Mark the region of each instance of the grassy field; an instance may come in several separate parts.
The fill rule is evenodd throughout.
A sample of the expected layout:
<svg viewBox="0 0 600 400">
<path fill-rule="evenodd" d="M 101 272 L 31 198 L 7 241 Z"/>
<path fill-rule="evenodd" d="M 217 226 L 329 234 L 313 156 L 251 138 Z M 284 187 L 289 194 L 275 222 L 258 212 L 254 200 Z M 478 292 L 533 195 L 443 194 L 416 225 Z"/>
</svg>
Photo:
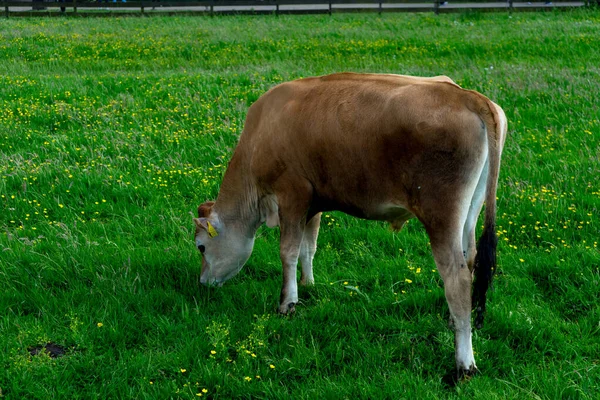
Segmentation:
<svg viewBox="0 0 600 400">
<path fill-rule="evenodd" d="M 600 12 L 580 10 L 567 12 L 429 15 L 425 14 L 338 14 L 331 16 L 286 16 L 8 19 L 0 24 L 0 370 L 0 397 L 14 399 L 138 398 L 399 399 L 477 398 L 482 399 L 597 399 L 600 392 L 600 108 Z M 324 215 L 315 264 L 316 286 L 301 289 L 296 315 L 284 318 L 276 314 L 281 280 L 277 231 L 260 228 L 253 256 L 239 275 L 218 290 L 199 286 L 200 258 L 194 246 L 191 215 L 199 203 L 215 197 L 250 104 L 271 86 L 285 80 L 340 71 L 359 71 L 450 76 L 462 86 L 482 92 L 503 107 L 510 122 L 498 193 L 499 274 L 489 298 L 486 325 L 472 337 L 481 374 L 452 387 L 444 377 L 454 369 L 453 334 L 448 328 L 448 310 L 424 230 L 417 221 L 410 221 L 402 233 L 394 233 L 384 224 L 354 219 L 335 212 Z M 40 349 L 51 342 L 65 351 L 57 359 Z"/>
</svg>

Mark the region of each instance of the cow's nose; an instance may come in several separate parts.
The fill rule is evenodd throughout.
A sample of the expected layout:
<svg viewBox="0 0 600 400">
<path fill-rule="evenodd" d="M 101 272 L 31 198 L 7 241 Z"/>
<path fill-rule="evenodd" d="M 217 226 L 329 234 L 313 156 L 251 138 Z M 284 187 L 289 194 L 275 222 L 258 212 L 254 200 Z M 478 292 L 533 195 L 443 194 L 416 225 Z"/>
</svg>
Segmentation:
<svg viewBox="0 0 600 400">
<path fill-rule="evenodd" d="M 205 286 L 213 286 L 218 287 L 222 286 L 222 283 L 217 280 L 218 279 L 207 277 L 209 276 L 203 275 L 200 278 L 200 283 Z"/>
</svg>

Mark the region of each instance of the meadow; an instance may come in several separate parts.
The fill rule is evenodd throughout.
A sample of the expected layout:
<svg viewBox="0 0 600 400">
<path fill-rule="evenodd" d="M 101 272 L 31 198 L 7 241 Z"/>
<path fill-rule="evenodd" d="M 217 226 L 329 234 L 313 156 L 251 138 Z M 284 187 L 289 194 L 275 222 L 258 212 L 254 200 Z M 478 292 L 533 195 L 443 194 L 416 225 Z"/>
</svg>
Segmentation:
<svg viewBox="0 0 600 400">
<path fill-rule="evenodd" d="M 71 18 L 10 18 L 0 24 L 0 395 L 9 399 L 166 398 L 365 399 L 597 399 L 600 392 L 600 114 L 600 11 L 577 10 L 568 12 L 429 14 L 344 14 L 309 16 L 279 16 Z M 260 228 L 252 257 L 239 275 L 217 290 L 199 285 L 201 259 L 193 242 L 192 213 L 202 201 L 215 198 L 250 104 L 273 85 L 291 79 L 342 71 L 398 73 L 425 76 L 447 74 L 463 87 L 480 91 L 503 107 L 509 120 L 509 136 L 504 150 L 498 194 L 499 271 L 489 296 L 485 326 L 472 335 L 479 375 L 454 385 L 448 378 L 454 367 L 454 346 L 443 289 L 423 227 L 414 219 L 398 234 L 385 224 L 355 219 L 336 212 L 324 214 L 315 263 L 315 286 L 301 289 L 295 315 L 285 318 L 276 313 L 281 280 L 277 230 Z"/>
</svg>

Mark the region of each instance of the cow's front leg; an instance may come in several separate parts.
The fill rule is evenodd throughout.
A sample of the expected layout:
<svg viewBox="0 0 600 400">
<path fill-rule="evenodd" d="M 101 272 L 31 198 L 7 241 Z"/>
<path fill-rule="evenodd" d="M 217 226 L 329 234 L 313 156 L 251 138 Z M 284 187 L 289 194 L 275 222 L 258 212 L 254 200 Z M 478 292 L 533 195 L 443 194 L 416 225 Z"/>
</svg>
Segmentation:
<svg viewBox="0 0 600 400">
<path fill-rule="evenodd" d="M 301 231 L 297 238 L 288 237 L 285 241 L 282 231 L 282 240 L 280 250 L 283 272 L 283 282 L 280 297 L 279 313 L 288 314 L 295 312 L 295 306 L 298 301 L 297 268 L 298 259 L 302 237 Z"/>
<path fill-rule="evenodd" d="M 280 299 L 279 313 L 288 314 L 295 312 L 295 306 L 298 301 L 297 268 L 298 261 L 303 239 L 305 221 L 290 220 L 282 219 L 280 224 L 281 228 L 281 232 L 280 253 L 283 271 L 283 281 Z"/>
<path fill-rule="evenodd" d="M 301 274 L 301 278 L 300 283 L 303 285 L 310 285 L 314 284 L 313 267 L 313 260 L 317 246 L 317 239 L 319 231 L 321 218 L 321 213 L 318 213 L 307 223 L 304 229 L 303 239 L 300 252 Z"/>
<path fill-rule="evenodd" d="M 312 187 L 310 183 L 296 177 L 282 176 L 278 182 L 276 193 L 278 199 L 280 228 L 280 253 L 283 271 L 283 281 L 280 299 L 279 313 L 288 314 L 295 312 L 295 306 L 298 302 L 297 267 L 300 252 L 302 245 L 306 224 L 307 211 L 312 197 Z"/>
</svg>

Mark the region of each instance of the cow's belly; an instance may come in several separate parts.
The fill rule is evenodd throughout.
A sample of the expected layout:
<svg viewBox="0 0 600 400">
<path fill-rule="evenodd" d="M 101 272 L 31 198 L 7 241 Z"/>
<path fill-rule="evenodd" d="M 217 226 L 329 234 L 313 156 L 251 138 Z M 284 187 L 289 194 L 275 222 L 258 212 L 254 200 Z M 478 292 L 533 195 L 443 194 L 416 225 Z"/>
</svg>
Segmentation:
<svg viewBox="0 0 600 400">
<path fill-rule="evenodd" d="M 340 211 L 352 216 L 364 219 L 371 220 L 388 221 L 395 230 L 400 230 L 407 220 L 415 217 L 414 214 L 402 205 L 395 203 L 368 204 L 362 203 L 327 201 L 312 205 L 312 214 L 325 211 Z"/>
<path fill-rule="evenodd" d="M 386 204 L 382 204 L 374 209 L 373 212 L 367 214 L 366 217 L 369 219 L 381 220 L 390 222 L 393 228 L 397 230 L 400 230 L 408 219 L 415 217 L 415 215 L 408 210 L 402 206 L 397 204 L 388 203 Z"/>
</svg>

